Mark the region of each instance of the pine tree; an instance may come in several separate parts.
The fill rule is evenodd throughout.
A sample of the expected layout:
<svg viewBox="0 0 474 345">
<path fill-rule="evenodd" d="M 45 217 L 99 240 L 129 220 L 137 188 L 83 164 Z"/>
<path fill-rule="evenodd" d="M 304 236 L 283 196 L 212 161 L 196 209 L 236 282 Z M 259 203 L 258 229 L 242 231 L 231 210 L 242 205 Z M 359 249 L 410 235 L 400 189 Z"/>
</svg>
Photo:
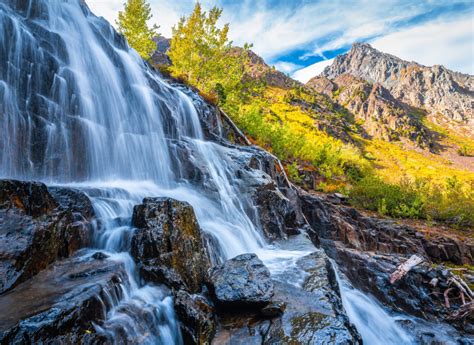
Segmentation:
<svg viewBox="0 0 474 345">
<path fill-rule="evenodd" d="M 150 4 L 143 0 L 128 0 L 124 5 L 124 10 L 119 12 L 117 21 L 116 22 L 119 32 L 123 34 L 127 39 L 130 46 L 138 52 L 143 59 L 148 59 L 156 48 L 156 44 L 152 39 L 158 35 L 156 31 L 159 27 L 155 25 L 149 27 L 147 23 L 152 17 Z"/>
</svg>

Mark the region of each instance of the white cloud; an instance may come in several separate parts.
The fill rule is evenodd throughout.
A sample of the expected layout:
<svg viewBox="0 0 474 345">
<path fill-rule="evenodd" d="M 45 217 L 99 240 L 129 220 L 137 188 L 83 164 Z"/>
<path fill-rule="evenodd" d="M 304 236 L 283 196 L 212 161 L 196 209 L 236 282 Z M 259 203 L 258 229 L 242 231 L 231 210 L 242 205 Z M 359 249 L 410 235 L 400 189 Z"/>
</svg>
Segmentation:
<svg viewBox="0 0 474 345">
<path fill-rule="evenodd" d="M 298 70 L 292 74 L 292 78 L 304 83 L 308 82 L 310 79 L 318 75 L 323 71 L 325 67 L 331 65 L 334 59 L 327 59 L 329 60 L 324 60 L 308 66 L 304 68 Z"/>
<path fill-rule="evenodd" d="M 151 20 L 151 24 L 156 24 L 160 26 L 159 32 L 166 37 L 171 37 L 171 28 L 179 21 L 180 17 L 191 12 L 195 2 L 191 0 L 184 1 L 162 0 L 149 0 L 151 7 L 153 16 Z M 115 26 L 115 21 L 118 16 L 118 12 L 123 9 L 123 5 L 126 0 L 85 0 L 91 10 L 98 16 L 103 16 L 110 23 Z"/>
<path fill-rule="evenodd" d="M 463 16 L 449 21 L 434 21 L 410 28 L 405 29 L 392 33 L 369 42 L 373 47 L 383 52 L 391 54 L 405 60 L 414 61 L 427 66 L 438 65 L 443 65 L 448 68 L 457 71 L 474 75 L 474 25 L 471 16 Z M 295 71 L 292 75 L 293 78 L 305 83 L 313 77 L 320 74 L 326 66 L 330 65 L 334 59 L 329 60 L 325 60 Z"/>
<path fill-rule="evenodd" d="M 301 69 L 302 66 L 294 63 L 280 61 L 275 63 L 275 68 L 280 71 L 286 74 L 294 72 L 296 70 Z"/>
<path fill-rule="evenodd" d="M 241 45 L 246 42 L 253 43 L 255 52 L 266 59 L 272 59 L 298 47 L 314 51 L 315 56 L 331 47 L 337 48 L 386 29 L 393 23 L 404 18 L 409 18 L 425 12 L 428 7 L 427 3 L 415 4 L 410 0 L 401 0 L 389 6 L 383 1 L 362 0 L 349 2 L 329 1 L 319 1 L 284 2 L 277 5 L 272 1 L 241 0 L 243 1 L 205 0 L 201 2 L 206 10 L 215 5 L 224 8 L 221 23 L 230 23 L 230 37 L 236 44 Z M 162 34 L 168 37 L 171 35 L 171 27 L 176 24 L 181 16 L 189 14 L 194 6 L 195 0 L 149 0 L 154 17 L 152 21 L 160 26 Z M 96 14 L 103 16 L 113 24 L 125 0 L 87 0 L 90 7 Z M 331 36 L 335 37 L 321 46 L 314 43 Z"/>
<path fill-rule="evenodd" d="M 436 21 L 427 23 L 423 25 L 399 31 L 380 38 L 370 42 L 375 48 L 384 52 L 392 54 L 405 60 L 414 61 L 428 66 L 435 65 L 442 65 L 453 70 L 474 75 L 474 24 L 472 16 L 466 16 L 450 21 Z"/>
</svg>

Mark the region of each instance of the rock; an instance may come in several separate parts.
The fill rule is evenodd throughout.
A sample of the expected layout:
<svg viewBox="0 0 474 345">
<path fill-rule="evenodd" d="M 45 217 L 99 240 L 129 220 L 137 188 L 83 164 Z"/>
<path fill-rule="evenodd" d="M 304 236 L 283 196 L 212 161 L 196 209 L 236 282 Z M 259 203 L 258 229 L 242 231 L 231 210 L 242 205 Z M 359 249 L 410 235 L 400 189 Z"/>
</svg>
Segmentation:
<svg viewBox="0 0 474 345">
<path fill-rule="evenodd" d="M 108 255 L 104 253 L 99 251 L 99 252 L 94 253 L 91 257 L 97 260 L 104 260 L 108 258 L 109 257 Z"/>
<path fill-rule="evenodd" d="M 33 182 L 25 182 L 10 180 L 0 180 L 0 187 L 0 247 L 0 294 L 21 282 L 33 276 L 57 259 L 70 256 L 78 249 L 89 245 L 91 238 L 91 226 L 87 219 L 79 212 L 73 212 L 72 208 L 60 206 L 49 192 L 44 184 Z"/>
<path fill-rule="evenodd" d="M 342 307 L 333 276 L 326 256 L 322 250 L 317 251 L 297 261 L 297 267 L 293 267 L 274 281 L 274 300 L 279 301 L 269 304 L 260 311 L 250 312 L 237 315 L 230 313 L 220 314 L 219 319 L 220 326 L 215 338 L 213 344 L 309 344 L 361 344 L 360 337 L 355 329 L 350 323 Z M 306 277 L 302 285 L 296 284 L 298 271 Z M 263 315 L 264 310 L 272 311 L 270 316 Z"/>
<path fill-rule="evenodd" d="M 3 210 L 11 210 L 20 211 L 22 214 L 36 218 L 51 212 L 58 207 L 58 204 L 48 191 L 47 187 L 43 184 L 38 182 L 24 182 L 13 180 L 0 180 L 0 208 Z"/>
<path fill-rule="evenodd" d="M 170 46 L 170 39 L 165 38 L 161 36 L 157 36 L 153 38 L 153 40 L 157 46 L 156 50 L 153 53 L 150 59 L 151 63 L 155 66 L 160 67 L 167 67 L 171 65 L 171 61 L 167 54 L 166 54 Z"/>
<path fill-rule="evenodd" d="M 184 344 L 209 344 L 214 336 L 216 328 L 217 327 L 214 308 L 204 296 L 190 294 L 184 290 L 180 290 L 175 293 L 174 305 L 176 313 L 181 323 L 181 328 Z"/>
<path fill-rule="evenodd" d="M 309 81 L 307 85 L 315 90 L 326 94 L 341 106 L 345 108 L 353 114 L 357 120 L 361 121 L 363 127 L 368 135 L 388 141 L 399 140 L 401 136 L 411 141 L 416 145 L 424 147 L 433 147 L 432 139 L 429 131 L 424 125 L 419 118 L 413 115 L 414 111 L 401 102 L 394 99 L 388 90 L 378 83 L 372 84 L 364 79 L 358 78 L 350 74 L 342 74 L 333 79 L 331 82 L 337 89 L 333 92 L 328 93 L 326 87 L 325 83 L 320 81 L 328 78 L 321 76 L 316 77 Z"/>
<path fill-rule="evenodd" d="M 200 291 L 207 271 L 210 266 L 210 259 L 204 244 L 200 229 L 191 206 L 187 203 L 168 198 L 145 198 L 142 204 L 135 206 L 133 212 L 132 224 L 138 228 L 131 238 L 131 254 L 137 263 L 142 274 L 145 278 L 158 283 L 179 284 L 180 279 L 185 285 L 187 290 L 192 293 Z M 171 281 L 166 281 L 171 277 Z"/>
<path fill-rule="evenodd" d="M 384 304 L 394 309 L 429 320 L 437 321 L 442 320 L 449 320 L 450 315 L 460 307 L 459 293 L 454 289 L 448 294 L 451 302 L 451 308 L 445 307 L 444 293 L 448 287 L 448 280 L 452 273 L 441 267 L 435 268 L 429 263 L 423 263 L 413 268 L 401 279 L 394 284 L 390 284 L 390 276 L 407 257 L 395 254 L 387 255 L 381 255 L 360 252 L 356 250 L 344 248 L 340 243 L 336 243 L 329 251 L 337 262 L 341 270 L 356 288 L 374 296 Z M 462 322 L 452 320 L 448 323 L 462 330 L 464 326 Z M 438 283 L 433 284 L 433 280 Z"/>
<path fill-rule="evenodd" d="M 113 343 L 110 339 L 96 333 L 94 324 L 99 324 L 105 320 L 106 314 L 113 306 L 108 301 L 115 303 L 122 298 L 120 285 L 128 279 L 122 265 L 113 261 L 86 260 L 80 257 L 75 257 L 56 263 L 50 268 L 41 272 L 31 279 L 19 285 L 13 290 L 0 296 L 0 344 L 25 343 L 71 344 L 86 343 Z"/>
<path fill-rule="evenodd" d="M 88 196 L 83 192 L 77 189 L 60 187 L 48 187 L 49 192 L 60 205 L 63 209 L 69 209 L 76 215 L 83 217 L 88 220 L 92 219 L 96 216 L 91 202 Z"/>
<path fill-rule="evenodd" d="M 425 108 L 432 114 L 440 113 L 447 120 L 457 127 L 461 127 L 473 134 L 474 113 L 472 105 L 472 93 L 474 89 L 474 80 L 473 76 L 452 71 L 440 66 L 425 67 L 416 63 L 402 60 L 389 54 L 385 54 L 364 43 L 355 43 L 349 52 L 338 56 L 333 63 L 322 72 L 322 76 L 332 79 L 344 74 L 349 74 L 372 83 L 379 83 L 390 92 L 395 99 L 416 108 Z"/>
<path fill-rule="evenodd" d="M 228 310 L 233 308 L 246 309 L 259 309 L 266 305 L 270 302 L 273 295 L 273 283 L 270 277 L 270 273 L 261 260 L 254 254 L 242 254 L 225 262 L 225 263 L 210 270 L 207 284 L 214 299 L 218 307 Z"/>
<path fill-rule="evenodd" d="M 317 245 L 322 242 L 333 241 L 340 241 L 350 248 L 365 251 L 370 251 L 382 253 L 417 254 L 431 259 L 436 262 L 450 261 L 455 264 L 470 264 L 474 262 L 471 251 L 472 239 L 458 240 L 453 235 L 429 234 L 428 236 L 407 225 L 400 225 L 391 220 L 381 219 L 374 217 L 366 217 L 353 208 L 333 203 L 331 197 L 318 196 L 299 190 L 298 192 L 301 200 L 303 213 L 314 231 L 307 231 L 313 242 Z"/>
<path fill-rule="evenodd" d="M 306 223 L 300 210 L 299 200 L 295 191 L 290 188 L 277 188 L 273 182 L 258 186 L 254 195 L 254 199 L 258 209 L 262 228 L 267 238 L 272 239 L 284 239 L 289 235 L 298 233 L 300 229 L 305 227 Z"/>
<path fill-rule="evenodd" d="M 261 311 L 260 311 L 263 316 L 272 318 L 280 316 L 283 314 L 286 308 L 286 304 L 282 302 L 273 302 L 261 309 Z"/>
</svg>

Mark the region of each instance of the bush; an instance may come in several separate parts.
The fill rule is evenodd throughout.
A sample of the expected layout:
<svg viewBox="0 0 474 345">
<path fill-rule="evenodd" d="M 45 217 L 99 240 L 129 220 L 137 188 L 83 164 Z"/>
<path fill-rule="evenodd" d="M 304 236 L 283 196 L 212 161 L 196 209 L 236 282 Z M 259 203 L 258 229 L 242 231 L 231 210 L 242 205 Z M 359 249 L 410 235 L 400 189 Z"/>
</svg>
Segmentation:
<svg viewBox="0 0 474 345">
<path fill-rule="evenodd" d="M 474 227 L 474 193 L 471 185 L 459 182 L 456 178 L 448 178 L 443 186 L 426 179 L 410 180 L 404 177 L 396 184 L 390 184 L 374 176 L 367 176 L 358 181 L 349 192 L 351 203 L 356 206 L 370 210 L 376 211 L 383 215 L 401 218 L 410 218 L 442 221 L 459 228 Z"/>
<path fill-rule="evenodd" d="M 386 183 L 379 178 L 374 176 L 367 176 L 358 181 L 354 186 L 350 192 L 350 197 L 353 204 L 363 208 L 379 212 L 384 215 L 388 215 L 393 217 L 414 218 L 418 218 L 422 217 L 423 204 L 422 200 L 414 190 L 406 188 L 406 186 L 391 184 Z"/>
</svg>

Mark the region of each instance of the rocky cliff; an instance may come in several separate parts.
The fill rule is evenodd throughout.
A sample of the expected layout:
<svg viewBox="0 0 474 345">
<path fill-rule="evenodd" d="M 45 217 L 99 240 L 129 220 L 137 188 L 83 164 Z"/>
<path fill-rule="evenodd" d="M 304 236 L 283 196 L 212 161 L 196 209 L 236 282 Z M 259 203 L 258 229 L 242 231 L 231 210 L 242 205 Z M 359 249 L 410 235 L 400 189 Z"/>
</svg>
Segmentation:
<svg viewBox="0 0 474 345">
<path fill-rule="evenodd" d="M 415 142 L 418 146 L 431 148 L 433 144 L 427 129 L 423 125 L 419 118 L 413 115 L 411 109 L 393 97 L 388 90 L 379 83 L 372 84 L 361 78 L 356 77 L 350 74 L 342 74 L 331 80 L 323 76 L 317 76 L 311 79 L 306 85 L 315 91 L 326 95 L 348 110 L 354 115 L 355 119 L 359 121 L 369 136 L 389 141 L 393 141 L 401 139 L 402 137 Z"/>
<path fill-rule="evenodd" d="M 356 43 L 348 53 L 336 57 L 333 64 L 324 69 L 322 76 L 333 79 L 343 74 L 350 74 L 356 77 L 361 78 L 371 83 L 378 83 L 388 90 L 393 97 L 399 101 L 413 107 L 425 109 L 430 114 L 434 115 L 439 113 L 455 127 L 463 128 L 472 135 L 474 131 L 474 80 L 473 76 L 452 71 L 442 66 L 437 65 L 430 67 L 424 66 L 414 62 L 409 62 L 388 54 L 383 53 L 364 43 Z"/>
</svg>

